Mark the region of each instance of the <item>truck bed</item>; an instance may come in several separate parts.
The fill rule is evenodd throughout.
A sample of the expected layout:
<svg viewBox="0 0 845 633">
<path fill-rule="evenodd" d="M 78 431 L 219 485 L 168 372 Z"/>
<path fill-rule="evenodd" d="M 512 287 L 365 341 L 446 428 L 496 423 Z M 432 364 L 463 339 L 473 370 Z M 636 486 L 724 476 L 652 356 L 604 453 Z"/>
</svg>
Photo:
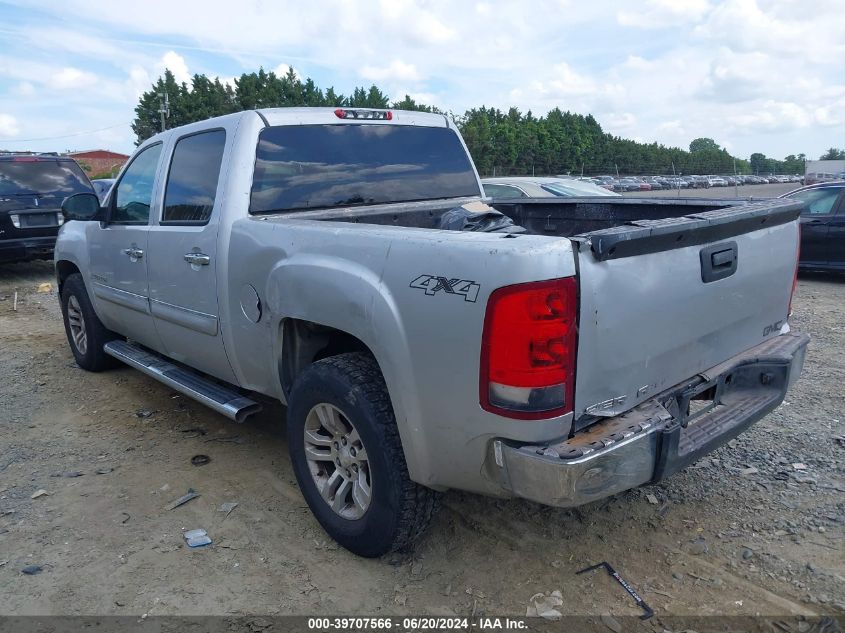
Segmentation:
<svg viewBox="0 0 845 633">
<path fill-rule="evenodd" d="M 640 221 L 658 220 L 681 217 L 745 204 L 749 201 L 738 199 L 711 200 L 698 198 L 646 199 L 634 198 L 588 198 L 542 198 L 511 200 L 493 200 L 490 205 L 510 217 L 516 224 L 525 227 L 528 234 L 570 237 Z M 291 213 L 291 217 L 310 220 L 333 221 L 413 228 L 435 229 L 439 227 L 441 216 L 453 207 L 475 200 L 460 200 L 412 202 L 374 207 L 352 207 Z"/>
<path fill-rule="evenodd" d="M 797 248 L 795 223 L 801 204 L 783 199 L 758 200 L 652 199 L 540 198 L 492 202 L 495 207 L 532 235 L 570 239 L 578 268 L 580 305 L 578 373 L 575 400 L 575 428 L 582 428 L 598 417 L 617 415 L 653 395 L 782 331 L 786 322 Z M 298 213 L 297 218 L 436 229 L 441 215 L 460 202 L 451 199 L 445 206 L 442 202 L 408 203 L 375 209 L 365 207 Z"/>
</svg>

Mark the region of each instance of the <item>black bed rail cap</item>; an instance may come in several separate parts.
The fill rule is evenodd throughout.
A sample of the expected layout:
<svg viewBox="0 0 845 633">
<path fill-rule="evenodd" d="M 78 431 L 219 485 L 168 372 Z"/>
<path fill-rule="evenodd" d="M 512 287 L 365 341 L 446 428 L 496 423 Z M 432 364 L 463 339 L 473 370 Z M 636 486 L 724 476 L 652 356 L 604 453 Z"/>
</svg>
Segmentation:
<svg viewBox="0 0 845 633">
<path fill-rule="evenodd" d="M 778 199 L 764 200 L 676 217 L 652 220 L 637 220 L 610 228 L 589 232 L 577 236 L 582 244 L 586 241 L 589 245 L 594 257 L 599 261 L 628 257 L 717 241 L 761 229 L 788 223 L 798 218 L 804 204 L 796 200 Z"/>
</svg>

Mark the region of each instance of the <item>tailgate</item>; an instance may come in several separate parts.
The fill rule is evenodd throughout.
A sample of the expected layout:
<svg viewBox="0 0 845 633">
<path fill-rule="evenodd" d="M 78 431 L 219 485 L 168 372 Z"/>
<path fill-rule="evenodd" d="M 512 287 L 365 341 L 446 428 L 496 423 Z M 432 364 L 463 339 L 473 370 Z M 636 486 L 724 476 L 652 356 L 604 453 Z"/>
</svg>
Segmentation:
<svg viewBox="0 0 845 633">
<path fill-rule="evenodd" d="M 576 420 L 585 413 L 598 416 L 613 416 L 779 333 L 786 322 L 797 257 L 800 203 L 783 200 L 769 200 L 668 219 L 638 221 L 576 237 L 580 287 L 580 323 L 574 406 Z"/>
</svg>

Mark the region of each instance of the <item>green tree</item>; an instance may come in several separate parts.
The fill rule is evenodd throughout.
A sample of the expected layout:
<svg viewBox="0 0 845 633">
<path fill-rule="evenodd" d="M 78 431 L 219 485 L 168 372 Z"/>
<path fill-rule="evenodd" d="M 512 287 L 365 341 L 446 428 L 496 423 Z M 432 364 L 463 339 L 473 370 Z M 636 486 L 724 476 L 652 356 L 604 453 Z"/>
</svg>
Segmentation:
<svg viewBox="0 0 845 633">
<path fill-rule="evenodd" d="M 705 138 L 697 138 L 692 141 L 689 146 L 689 151 L 692 153 L 710 151 L 717 151 L 721 149 L 719 145 L 711 138 Z"/>
<path fill-rule="evenodd" d="M 437 110 L 431 106 L 420 103 L 418 103 L 408 95 L 406 94 L 402 100 L 393 102 L 390 107 L 393 109 L 411 111 L 434 112 Z"/>
<path fill-rule="evenodd" d="M 845 150 L 835 148 L 831 147 L 820 157 L 820 160 L 841 160 L 845 159 Z"/>
<path fill-rule="evenodd" d="M 168 94 L 170 114 L 166 119 L 166 127 L 173 127 L 191 122 L 199 119 L 192 119 L 187 111 L 185 102 L 188 90 L 185 84 L 178 84 L 172 72 L 166 69 L 163 77 L 160 77 L 150 90 L 142 94 L 135 109 L 136 117 L 131 127 L 136 135 L 138 143 L 161 131 L 160 115 L 161 95 Z"/>
<path fill-rule="evenodd" d="M 799 154 L 778 162 L 757 152 L 747 161 L 733 157 L 710 138 L 696 138 L 687 150 L 654 143 L 642 143 L 605 133 L 594 117 L 554 108 L 541 118 L 512 108 L 505 111 L 481 105 L 453 117 L 481 174 L 516 175 L 594 174 L 619 172 L 628 174 L 697 173 L 725 173 L 757 171 L 799 173 L 803 168 L 804 155 Z M 167 93 L 171 111 L 166 121 L 167 128 L 246 109 L 295 106 L 384 108 L 441 113 L 434 105 L 419 103 L 408 95 L 391 103 L 387 95 L 378 86 L 358 87 L 348 96 L 337 93 L 333 87 L 324 90 L 311 79 L 301 77 L 291 68 L 281 76 L 261 68 L 257 72 L 245 73 L 234 80 L 234 86 L 203 75 L 194 75 L 189 85 L 177 83 L 169 69 L 140 97 L 132 126 L 139 143 L 160 131 L 160 95 Z M 832 148 L 827 154 L 838 156 L 845 152 Z"/>
<path fill-rule="evenodd" d="M 753 173 L 758 174 L 762 172 L 765 173 L 767 170 L 767 164 L 768 160 L 764 154 L 760 153 L 752 153 L 749 161 Z"/>
</svg>

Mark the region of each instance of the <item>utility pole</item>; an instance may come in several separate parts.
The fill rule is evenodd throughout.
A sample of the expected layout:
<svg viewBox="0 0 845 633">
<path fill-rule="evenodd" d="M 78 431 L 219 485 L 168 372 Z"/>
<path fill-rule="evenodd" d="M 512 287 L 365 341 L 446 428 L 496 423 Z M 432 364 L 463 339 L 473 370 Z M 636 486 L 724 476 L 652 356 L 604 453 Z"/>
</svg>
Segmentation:
<svg viewBox="0 0 845 633">
<path fill-rule="evenodd" d="M 733 159 L 733 165 L 735 188 L 735 197 L 738 197 L 738 184 L 736 166 L 736 160 L 734 156 Z"/>
<path fill-rule="evenodd" d="M 160 100 L 160 106 L 159 110 L 161 121 L 161 132 L 165 131 L 166 128 L 165 117 L 168 117 L 170 113 L 169 108 L 169 97 L 167 92 L 165 91 L 159 94 Z"/>
</svg>

